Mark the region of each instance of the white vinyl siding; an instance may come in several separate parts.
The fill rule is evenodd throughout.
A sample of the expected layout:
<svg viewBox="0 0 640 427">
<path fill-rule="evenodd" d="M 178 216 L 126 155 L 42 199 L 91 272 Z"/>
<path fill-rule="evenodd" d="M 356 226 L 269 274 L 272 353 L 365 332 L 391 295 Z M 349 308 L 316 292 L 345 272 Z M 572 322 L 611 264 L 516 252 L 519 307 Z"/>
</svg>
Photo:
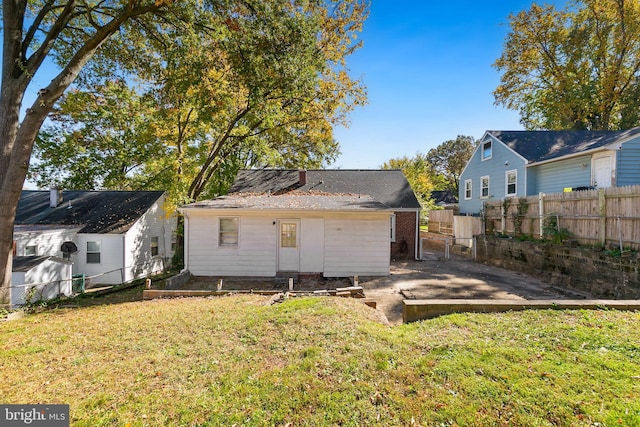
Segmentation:
<svg viewBox="0 0 640 427">
<path fill-rule="evenodd" d="M 276 224 L 277 218 L 300 219 L 300 271 L 321 273 L 328 277 L 342 277 L 356 275 L 388 275 L 390 258 L 390 212 L 364 213 L 360 212 L 322 213 L 285 211 L 274 213 L 247 212 L 239 215 L 239 240 L 242 244 L 237 247 L 218 247 L 219 217 L 224 217 L 224 211 L 212 209 L 208 211 L 186 211 L 187 221 L 186 234 L 186 267 L 194 276 L 239 276 L 274 277 L 277 269 L 277 250 L 278 228 Z"/>
<path fill-rule="evenodd" d="M 20 231 L 18 225 L 17 228 L 19 230 L 14 233 L 14 239 L 16 242 L 16 254 L 24 254 L 27 246 L 37 246 L 37 255 L 49 255 L 62 258 L 63 256 L 61 249 L 62 244 L 66 241 L 75 241 L 78 229 L 66 229 L 36 230 Z"/>
<path fill-rule="evenodd" d="M 325 223 L 325 268 L 324 275 L 328 277 L 342 277 L 356 275 L 389 275 L 390 248 L 388 222 L 388 214 L 381 217 L 368 217 L 364 218 L 360 215 L 347 218 L 337 218 L 327 219 Z"/>
<path fill-rule="evenodd" d="M 169 264 L 174 252 L 171 247 L 171 240 L 176 228 L 177 222 L 176 215 L 167 216 L 163 207 L 166 196 L 164 195 L 153 204 L 127 232 L 124 239 L 124 248 L 119 251 L 125 251 L 121 256 L 119 268 L 125 267 L 124 279 L 127 281 L 162 271 Z M 157 239 L 157 255 L 153 255 L 154 250 L 152 242 L 153 238 Z"/>
<path fill-rule="evenodd" d="M 505 194 L 507 197 L 511 196 L 515 196 L 517 193 L 517 170 L 512 170 L 505 173 Z"/>
</svg>

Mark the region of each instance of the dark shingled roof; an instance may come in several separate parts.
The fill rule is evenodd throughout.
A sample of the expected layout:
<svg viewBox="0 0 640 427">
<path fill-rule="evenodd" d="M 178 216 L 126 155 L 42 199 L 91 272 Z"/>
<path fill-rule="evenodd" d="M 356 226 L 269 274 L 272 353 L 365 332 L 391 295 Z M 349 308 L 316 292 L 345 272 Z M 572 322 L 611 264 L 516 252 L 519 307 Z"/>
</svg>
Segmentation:
<svg viewBox="0 0 640 427">
<path fill-rule="evenodd" d="M 46 260 L 50 259 L 54 259 L 62 261 L 61 259 L 56 257 L 43 255 L 36 255 L 32 256 L 17 256 L 12 259 L 12 272 L 25 272 L 40 264 Z M 63 261 L 69 263 L 71 261 Z"/>
<path fill-rule="evenodd" d="M 106 234 L 123 234 L 165 193 L 162 191 L 63 191 L 63 202 L 56 208 L 49 207 L 49 191 L 32 191 L 26 190 L 22 193 L 18 204 L 15 225 L 46 225 L 75 226 L 82 227 L 78 232 L 83 233 Z"/>
<path fill-rule="evenodd" d="M 306 170 L 306 185 L 300 185 L 299 170 L 257 169 L 259 170 L 240 170 L 237 175 L 229 193 L 269 193 L 282 194 L 293 190 L 304 191 L 312 191 L 335 194 L 356 194 L 369 195 L 376 201 L 394 209 L 420 209 L 420 205 L 414 193 L 401 170 Z"/>
<path fill-rule="evenodd" d="M 622 131 L 488 131 L 487 133 L 494 136 L 530 162 L 539 162 L 582 152 L 609 145 L 636 136 L 640 135 L 640 127 Z"/>
</svg>

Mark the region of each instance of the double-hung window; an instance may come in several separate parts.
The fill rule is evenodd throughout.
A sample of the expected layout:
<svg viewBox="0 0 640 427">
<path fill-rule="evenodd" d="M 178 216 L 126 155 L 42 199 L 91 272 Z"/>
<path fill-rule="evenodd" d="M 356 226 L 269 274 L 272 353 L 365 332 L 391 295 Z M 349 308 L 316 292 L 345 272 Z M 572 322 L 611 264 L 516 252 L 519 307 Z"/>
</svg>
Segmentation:
<svg viewBox="0 0 640 427">
<path fill-rule="evenodd" d="M 464 199 L 466 200 L 470 200 L 472 197 L 472 181 L 471 179 L 467 179 L 464 183 Z"/>
<path fill-rule="evenodd" d="M 24 252 L 25 256 L 33 256 L 37 255 L 38 250 L 37 249 L 37 245 L 27 245 L 29 246 L 25 246 L 25 248 Z"/>
<path fill-rule="evenodd" d="M 480 178 L 481 188 L 481 193 L 480 197 L 483 198 L 489 198 L 489 190 L 490 180 L 489 176 L 483 176 Z"/>
<path fill-rule="evenodd" d="M 101 260 L 101 256 L 100 243 L 99 241 L 86 241 L 86 260 L 87 264 L 100 264 Z"/>
<path fill-rule="evenodd" d="M 492 141 L 490 140 L 483 143 L 482 144 L 482 160 L 486 160 L 491 158 L 492 156 Z"/>
<path fill-rule="evenodd" d="M 151 256 L 157 256 L 159 253 L 159 237 L 155 236 L 153 237 L 151 237 L 150 248 L 151 252 Z"/>
<path fill-rule="evenodd" d="M 516 196 L 517 192 L 517 170 L 506 171 L 505 181 L 506 183 L 506 196 Z"/>
<path fill-rule="evenodd" d="M 238 246 L 238 239 L 239 221 L 238 217 L 219 217 L 219 227 L 218 240 L 219 246 Z"/>
</svg>

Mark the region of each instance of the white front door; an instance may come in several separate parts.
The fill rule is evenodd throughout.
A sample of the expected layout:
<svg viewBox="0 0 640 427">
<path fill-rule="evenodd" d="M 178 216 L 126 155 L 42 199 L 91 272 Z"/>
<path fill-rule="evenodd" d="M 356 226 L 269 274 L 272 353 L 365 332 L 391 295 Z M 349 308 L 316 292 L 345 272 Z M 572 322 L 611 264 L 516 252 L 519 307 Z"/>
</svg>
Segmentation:
<svg viewBox="0 0 640 427">
<path fill-rule="evenodd" d="M 593 185 L 599 188 L 604 188 L 612 186 L 612 173 L 613 169 L 612 165 L 613 161 L 613 156 L 609 155 L 603 157 L 593 158 Z"/>
<path fill-rule="evenodd" d="M 278 221 L 278 271 L 288 271 L 295 272 L 299 271 L 300 257 L 300 220 L 298 219 L 286 220 L 282 219 Z"/>
</svg>

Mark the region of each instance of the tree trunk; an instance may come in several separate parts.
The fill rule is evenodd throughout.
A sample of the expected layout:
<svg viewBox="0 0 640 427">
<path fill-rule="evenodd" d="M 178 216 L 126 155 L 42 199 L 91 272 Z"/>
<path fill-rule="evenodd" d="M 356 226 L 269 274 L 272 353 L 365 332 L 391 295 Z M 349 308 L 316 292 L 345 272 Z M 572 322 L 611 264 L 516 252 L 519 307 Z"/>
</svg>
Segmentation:
<svg viewBox="0 0 640 427">
<path fill-rule="evenodd" d="M 3 6 L 3 31 L 2 87 L 0 93 L 0 286 L 0 298 L 6 294 L 11 282 L 11 257 L 13 246 L 13 231 L 17 206 L 25 179 L 34 142 L 42 124 L 56 102 L 76 78 L 83 67 L 105 41 L 121 27 L 123 23 L 133 17 L 156 11 L 163 6 L 161 2 L 144 6 L 132 1 L 122 7 L 111 21 L 96 29 L 95 33 L 80 46 L 63 69 L 46 88 L 40 90 L 37 98 L 31 108 L 26 110 L 24 117 L 20 122 L 20 110 L 25 93 L 35 74 L 49 52 L 54 40 L 69 22 L 67 18 L 71 16 L 76 4 L 72 1 L 68 2 L 55 24 L 51 27 L 46 39 L 29 60 L 25 57 L 28 47 L 30 34 L 23 40 L 24 33 L 23 24 L 26 1 L 4 1 Z"/>
</svg>

